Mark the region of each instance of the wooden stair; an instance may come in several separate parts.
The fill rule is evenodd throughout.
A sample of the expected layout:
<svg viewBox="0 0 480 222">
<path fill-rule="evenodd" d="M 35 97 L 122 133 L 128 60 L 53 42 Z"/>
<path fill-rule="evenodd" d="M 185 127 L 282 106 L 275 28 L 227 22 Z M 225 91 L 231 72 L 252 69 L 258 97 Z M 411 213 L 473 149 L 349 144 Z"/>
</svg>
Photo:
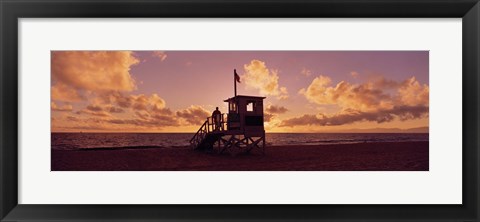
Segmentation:
<svg viewBox="0 0 480 222">
<path fill-rule="evenodd" d="M 215 125 L 214 127 L 213 121 L 211 117 L 207 118 L 207 119 L 200 128 L 190 141 L 190 144 L 193 150 L 209 150 L 213 149 L 213 145 L 225 135 L 224 130 L 225 129 L 224 124 L 225 126 L 223 115 L 222 116 L 220 126 L 216 129 L 214 129 Z"/>
<path fill-rule="evenodd" d="M 234 156 L 240 153 L 250 153 L 254 150 L 258 150 L 263 154 L 265 154 L 265 134 L 263 129 L 261 133 L 256 132 L 256 134 L 246 134 L 237 130 L 227 130 L 226 123 L 223 114 L 218 127 L 214 124 L 211 117 L 207 118 L 207 119 L 191 139 L 190 142 L 191 148 L 194 150 L 212 152 L 221 154 L 224 153 L 228 153 L 233 156 Z M 216 146 L 218 143 L 218 150 Z M 225 139 L 224 137 L 228 135 Z"/>
<path fill-rule="evenodd" d="M 198 150 L 202 151 L 207 150 L 212 150 L 215 143 L 216 142 L 225 135 L 222 133 L 214 133 L 210 132 L 212 133 L 208 133 L 204 138 L 194 149 L 194 150 Z"/>
</svg>

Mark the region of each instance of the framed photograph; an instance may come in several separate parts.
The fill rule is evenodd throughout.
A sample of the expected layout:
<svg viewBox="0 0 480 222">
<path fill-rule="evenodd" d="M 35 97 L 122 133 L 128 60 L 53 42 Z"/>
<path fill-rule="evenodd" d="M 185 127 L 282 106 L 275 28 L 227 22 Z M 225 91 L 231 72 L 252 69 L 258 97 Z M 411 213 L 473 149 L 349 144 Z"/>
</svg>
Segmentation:
<svg viewBox="0 0 480 222">
<path fill-rule="evenodd" d="M 51 171 L 429 171 L 429 87 L 428 83 L 429 51 L 201 51 L 51 51 Z M 176 90 L 183 87 L 197 90 L 194 94 L 189 90 Z M 240 69 L 228 70 L 240 63 Z M 311 73 L 332 73 L 331 77 L 325 74 L 316 75 Z"/>
<path fill-rule="evenodd" d="M 193 220 L 251 221 L 268 220 L 362 221 L 367 220 L 403 221 L 478 221 L 479 209 L 478 101 L 479 97 L 479 4 L 477 0 L 459 1 L 269 1 L 247 2 L 225 1 L 53 1 L 1 1 L 1 135 L 1 194 L 0 211 L 1 221 L 37 221 L 156 220 L 160 221 Z"/>
</svg>

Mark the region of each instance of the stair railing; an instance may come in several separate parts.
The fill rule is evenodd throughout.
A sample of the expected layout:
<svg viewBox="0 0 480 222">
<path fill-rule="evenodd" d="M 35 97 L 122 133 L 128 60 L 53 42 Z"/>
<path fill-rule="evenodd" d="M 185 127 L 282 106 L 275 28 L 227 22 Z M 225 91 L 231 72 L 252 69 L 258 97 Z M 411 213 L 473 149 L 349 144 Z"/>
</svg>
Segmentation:
<svg viewBox="0 0 480 222">
<path fill-rule="evenodd" d="M 207 119 L 192 138 L 191 137 L 190 143 L 192 148 L 194 149 L 201 143 L 208 133 L 216 131 L 224 131 L 226 130 L 226 114 L 222 114 L 220 119 L 220 123 L 217 129 L 218 130 L 215 130 L 215 125 L 213 120 L 212 117 L 208 117 Z"/>
<path fill-rule="evenodd" d="M 191 137 L 190 143 L 192 148 L 194 149 L 202 142 L 205 137 L 209 132 L 209 120 L 207 117 L 207 119 L 203 124 L 192 138 Z"/>
</svg>

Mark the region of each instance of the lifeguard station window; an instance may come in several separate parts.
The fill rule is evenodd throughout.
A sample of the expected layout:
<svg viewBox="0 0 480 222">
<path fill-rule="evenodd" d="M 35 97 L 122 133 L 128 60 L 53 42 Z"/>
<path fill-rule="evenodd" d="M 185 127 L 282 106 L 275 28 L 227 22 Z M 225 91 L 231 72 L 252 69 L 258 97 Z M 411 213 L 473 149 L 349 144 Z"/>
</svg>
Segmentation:
<svg viewBox="0 0 480 222">
<path fill-rule="evenodd" d="M 235 102 L 229 102 L 229 111 L 232 112 L 236 112 L 237 110 L 237 106 Z"/>
<path fill-rule="evenodd" d="M 255 109 L 255 101 L 248 101 L 247 104 L 247 109 L 245 109 L 249 112 L 253 112 Z"/>
</svg>

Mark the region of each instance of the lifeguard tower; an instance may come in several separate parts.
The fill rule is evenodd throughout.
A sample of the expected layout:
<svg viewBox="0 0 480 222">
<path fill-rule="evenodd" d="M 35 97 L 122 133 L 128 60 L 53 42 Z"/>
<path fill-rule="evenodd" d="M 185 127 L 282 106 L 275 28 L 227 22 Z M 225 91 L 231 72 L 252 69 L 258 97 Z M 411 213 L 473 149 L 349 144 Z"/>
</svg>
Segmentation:
<svg viewBox="0 0 480 222">
<path fill-rule="evenodd" d="M 223 113 L 216 120 L 209 116 L 204 123 L 190 141 L 191 147 L 196 150 L 224 153 L 235 155 L 239 153 L 248 153 L 258 151 L 264 154 L 265 148 L 265 135 L 264 124 L 263 101 L 266 97 L 240 95 L 236 95 L 236 84 L 235 87 L 235 96 L 224 100 L 228 105 L 228 113 Z M 240 81 L 237 75 L 234 81 Z"/>
</svg>

